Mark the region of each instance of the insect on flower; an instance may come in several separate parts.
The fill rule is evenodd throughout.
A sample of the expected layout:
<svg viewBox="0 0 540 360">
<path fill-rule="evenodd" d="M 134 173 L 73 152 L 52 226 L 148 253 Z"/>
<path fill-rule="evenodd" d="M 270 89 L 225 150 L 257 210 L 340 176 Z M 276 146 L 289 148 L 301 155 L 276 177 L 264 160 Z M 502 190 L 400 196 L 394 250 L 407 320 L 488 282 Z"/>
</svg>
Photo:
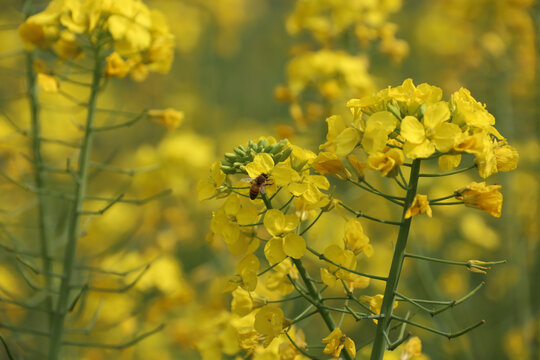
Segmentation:
<svg viewBox="0 0 540 360">
<path fill-rule="evenodd" d="M 244 178 L 240 180 L 242 181 L 251 183 L 250 192 L 249 190 L 250 199 L 252 200 L 256 199 L 259 194 L 260 193 L 265 194 L 265 186 L 267 185 L 271 185 L 268 181 L 270 176 L 264 173 L 262 173 L 256 177 L 254 177 Z"/>
</svg>

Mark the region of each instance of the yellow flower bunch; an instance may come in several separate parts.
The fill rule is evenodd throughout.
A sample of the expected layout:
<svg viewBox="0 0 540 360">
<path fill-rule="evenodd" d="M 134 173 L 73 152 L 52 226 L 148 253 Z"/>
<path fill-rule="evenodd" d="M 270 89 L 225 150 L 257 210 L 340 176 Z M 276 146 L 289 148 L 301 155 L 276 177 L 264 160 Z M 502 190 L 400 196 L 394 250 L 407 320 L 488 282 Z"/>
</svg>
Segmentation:
<svg viewBox="0 0 540 360">
<path fill-rule="evenodd" d="M 303 31 L 309 31 L 317 41 L 325 45 L 330 45 L 340 36 L 348 30 L 353 29 L 359 43 L 365 47 L 376 40 L 380 40 L 380 51 L 391 56 L 396 61 L 400 61 L 408 52 L 408 46 L 406 42 L 395 38 L 397 26 L 388 21 L 389 16 L 401 9 L 401 0 L 383 1 L 341 0 L 337 1 L 321 0 L 300 0 L 295 3 L 295 8 L 288 18 L 286 25 L 289 33 L 295 35 Z"/>
<path fill-rule="evenodd" d="M 468 90 L 463 88 L 453 94 L 449 102 L 442 100 L 442 89 L 426 84 L 414 85 L 411 79 L 407 79 L 398 87 L 384 89 L 371 96 L 350 100 L 347 105 L 353 113 L 353 121 L 348 126 L 342 119 L 329 118 L 327 141 L 322 147 L 341 156 L 346 156 L 357 146 L 362 147 L 368 155 L 368 164 L 370 168 L 380 170 L 385 177 L 397 166 L 402 165 L 404 158 L 415 159 L 439 158 L 439 167 L 443 170 L 450 170 L 460 165 L 462 153 L 473 154 L 480 175 L 485 178 L 499 171 L 508 171 L 517 167 L 518 153 L 494 127 L 495 119 L 485 108 L 485 106 L 474 99 Z"/>
<path fill-rule="evenodd" d="M 106 74 L 110 77 L 125 77 L 128 73 L 136 81 L 143 81 L 150 71 L 165 73 L 169 71 L 174 55 L 174 39 L 168 28 L 164 17 L 158 10 L 150 10 L 141 0 L 99 1 L 65 0 L 53 0 L 45 10 L 28 18 L 19 28 L 19 33 L 27 49 L 39 48 L 45 50 L 51 50 L 62 59 L 75 58 L 81 56 L 86 51 L 89 44 L 102 46 L 109 43 L 111 53 L 107 59 Z"/>
<path fill-rule="evenodd" d="M 415 305 L 432 315 L 444 311 L 448 306 L 432 310 L 398 292 L 398 284 L 405 257 L 463 266 L 472 272 L 486 273 L 490 265 L 502 263 L 476 260 L 460 261 L 437 259 L 405 252 L 411 221 L 418 215 L 433 216 L 433 207 L 440 205 L 463 205 L 483 210 L 496 217 L 500 216 L 502 201 L 500 186 L 473 183 L 441 198 L 433 198 L 418 192 L 420 178 L 448 176 L 476 168 L 484 178 L 498 171 L 508 171 L 516 168 L 518 154 L 494 127 L 495 119 L 466 89 L 461 89 L 452 95 L 450 101 L 442 100 L 442 89 L 428 84 L 414 85 L 411 79 L 406 79 L 401 86 L 387 88 L 364 98 L 350 100 L 347 105 L 353 117 L 333 115 L 327 118 L 328 132 L 319 154 L 284 141 L 280 143 L 271 138 L 260 138 L 258 142 L 250 141 L 247 147 L 240 146 L 225 155 L 225 164 L 214 162 L 209 178 L 200 182 L 199 195 L 201 199 L 226 197 L 218 210 L 214 212 L 211 227 L 212 235 L 222 238 L 233 255 L 240 257 L 235 273 L 226 286 L 226 290 L 233 291 L 233 311 L 247 316 L 255 314 L 254 331 L 261 336 L 258 340 L 249 331 L 250 350 L 261 345 L 268 350 L 287 330 L 288 326 L 316 313 L 320 315 L 330 332 L 322 341 L 327 344 L 322 353 L 347 359 L 354 357 L 356 352 L 353 340 L 342 333 L 331 317 L 331 311 L 350 315 L 356 320 L 371 319 L 378 325 L 372 358 L 381 359 L 386 347 L 395 348 L 406 340 L 405 335 L 394 341 L 390 341 L 389 330 L 390 320 L 427 328 L 395 313 L 398 301 Z M 388 278 L 357 271 L 360 257 L 370 259 L 375 248 L 359 218 L 400 227 Z M 402 207 L 401 221 L 384 220 L 355 209 L 346 202 L 331 195 L 329 175 Z M 335 209 L 344 220 L 343 236 L 332 239 L 323 239 L 315 245 L 311 230 L 322 216 Z M 404 197 L 384 192 L 368 182 L 365 169 L 375 170 L 383 178 L 391 178 L 405 192 Z M 278 303 L 295 300 L 294 296 L 282 297 L 295 292 L 315 309 L 312 313 L 304 312 L 291 320 Z M 354 294 L 369 286 L 372 279 L 386 282 L 384 293 L 372 296 Z M 402 358 L 410 358 L 421 355 L 421 341 L 413 337 L 404 348 Z M 443 173 L 435 174 L 421 172 L 421 163 L 438 160 Z M 461 163 L 461 155 L 474 154 L 474 165 L 458 170 L 450 171 Z M 347 295 L 327 298 L 323 292 L 327 289 Z M 326 300 L 346 300 L 342 307 L 327 305 Z M 355 311 L 348 303 L 351 299 L 369 313 Z M 315 270 L 312 274 L 304 264 L 316 260 Z M 484 323 L 480 322 L 458 333 L 469 331 Z M 458 202 L 446 202 L 454 197 Z"/>
<path fill-rule="evenodd" d="M 340 0 L 336 1 L 322 0 L 298 0 L 286 23 L 287 30 L 292 36 L 297 36 L 304 32 L 310 33 L 315 41 L 315 45 L 303 43 L 292 48 L 293 56 L 287 67 L 287 80 L 285 85 L 276 87 L 275 96 L 279 100 L 291 103 L 290 112 L 298 127 L 302 130 L 310 123 L 321 120 L 336 105 L 349 98 L 363 96 L 373 91 L 373 77 L 368 71 L 370 61 L 367 48 L 378 41 L 380 52 L 387 55 L 395 62 L 399 63 L 408 53 L 408 44 L 404 41 L 396 38 L 397 25 L 388 21 L 390 15 L 400 10 L 402 1 L 382 1 Z M 340 44 L 350 43 L 351 35 L 356 37 L 356 43 L 361 51 L 350 51 L 350 46 L 340 48 Z"/>
</svg>

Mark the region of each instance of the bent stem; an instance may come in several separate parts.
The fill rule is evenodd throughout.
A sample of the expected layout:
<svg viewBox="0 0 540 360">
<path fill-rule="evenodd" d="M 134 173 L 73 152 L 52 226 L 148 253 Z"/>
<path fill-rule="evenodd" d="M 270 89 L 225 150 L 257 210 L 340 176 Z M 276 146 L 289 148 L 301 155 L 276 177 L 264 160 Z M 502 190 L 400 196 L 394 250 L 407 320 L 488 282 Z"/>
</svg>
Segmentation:
<svg viewBox="0 0 540 360">
<path fill-rule="evenodd" d="M 411 205 L 416 194 L 420 170 L 421 160 L 417 159 L 412 162 L 409 180 L 409 188 L 406 195 L 399 233 L 394 251 L 392 262 L 385 289 L 383 301 L 380 312 L 381 318 L 378 323 L 370 360 L 382 360 L 387 344 L 385 334 L 390 325 L 392 318 L 392 312 L 401 273 L 402 266 L 404 259 L 406 246 L 412 218 L 405 219 L 405 213 L 410 205 Z"/>
<path fill-rule="evenodd" d="M 79 156 L 79 167 L 77 177 L 78 181 L 75 181 L 75 185 L 73 206 L 69 220 L 67 242 L 64 257 L 63 277 L 51 327 L 49 355 L 49 360 L 54 360 L 59 359 L 61 351 L 64 328 L 65 318 L 68 311 L 68 302 L 71 288 L 70 284 L 74 267 L 75 257 L 81 217 L 82 215 L 83 204 L 86 194 L 88 175 L 88 170 L 93 137 L 93 126 L 97 99 L 100 87 L 100 80 L 102 76 L 104 66 L 102 57 L 100 53 L 100 48 L 96 46 L 94 50 L 95 61 L 94 66 L 91 92 L 89 97 L 85 132 Z"/>
</svg>

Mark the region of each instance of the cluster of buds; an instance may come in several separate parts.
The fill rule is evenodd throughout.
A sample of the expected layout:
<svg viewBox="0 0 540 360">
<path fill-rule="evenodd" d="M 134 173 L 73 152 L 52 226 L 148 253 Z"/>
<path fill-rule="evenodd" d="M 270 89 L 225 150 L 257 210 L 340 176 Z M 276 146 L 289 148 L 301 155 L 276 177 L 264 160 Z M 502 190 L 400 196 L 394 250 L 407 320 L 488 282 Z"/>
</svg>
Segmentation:
<svg viewBox="0 0 540 360">
<path fill-rule="evenodd" d="M 239 173 L 246 174 L 245 165 L 252 162 L 256 155 L 264 153 L 269 154 L 272 158 L 275 164 L 285 161 L 290 155 L 292 151 L 292 148 L 288 146 L 288 140 L 284 139 L 277 142 L 273 142 L 266 139 L 262 139 L 255 143 L 250 140 L 247 147 L 240 145 L 233 149 L 234 152 L 225 154 L 225 159 L 222 163 L 221 170 L 226 174 L 235 174 Z"/>
</svg>

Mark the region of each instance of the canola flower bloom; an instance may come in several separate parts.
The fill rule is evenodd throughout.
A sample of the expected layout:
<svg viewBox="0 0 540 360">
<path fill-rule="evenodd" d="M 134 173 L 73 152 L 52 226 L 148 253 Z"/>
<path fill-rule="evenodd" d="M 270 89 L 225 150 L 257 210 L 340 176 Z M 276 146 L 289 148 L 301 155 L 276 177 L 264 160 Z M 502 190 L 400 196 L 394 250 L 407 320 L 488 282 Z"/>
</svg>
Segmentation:
<svg viewBox="0 0 540 360">
<path fill-rule="evenodd" d="M 170 131 L 174 130 L 180 126 L 184 118 L 184 113 L 171 108 L 166 109 L 162 110 L 153 109 L 148 111 L 148 116 L 150 120 L 163 125 Z"/>
<path fill-rule="evenodd" d="M 350 100 L 347 105 L 351 112 L 351 117 L 333 115 L 327 118 L 328 132 L 318 154 L 286 141 L 280 143 L 271 138 L 262 138 L 234 148 L 234 153 L 226 153 L 224 163 L 213 163 L 210 176 L 199 183 L 200 199 L 227 197 L 214 214 L 211 224 L 212 236 L 222 237 L 232 255 L 243 256 L 226 288 L 234 291 L 232 309 L 237 314 L 256 317 L 255 331 L 262 336 L 263 346 L 270 349 L 283 334 L 285 316 L 278 304 L 302 297 L 315 309 L 311 312 L 305 311 L 292 320 L 294 324 L 319 313 L 331 334 L 321 340 L 327 345 L 322 353 L 351 360 L 355 355 L 354 342 L 332 321 L 331 312 L 349 314 L 357 320 L 369 318 L 378 325 L 373 349 L 374 359 L 381 359 L 388 346 L 407 339 L 390 340 L 388 332 L 391 321 L 416 324 L 412 319 L 399 317 L 398 301 L 415 305 L 397 291 L 404 257 L 466 266 L 470 271 L 482 273 L 492 265 L 502 263 L 471 260 L 467 262 L 432 258 L 405 252 L 409 229 L 414 217 L 421 214 L 433 217 L 432 207 L 439 205 L 458 205 L 462 203 L 444 201 L 455 197 L 468 206 L 484 210 L 495 216 L 500 216 L 502 197 L 498 186 L 473 183 L 439 199 L 418 192 L 420 179 L 452 175 L 476 168 L 483 178 L 500 171 L 509 171 L 516 167 L 519 155 L 494 127 L 495 119 L 466 89 L 460 89 L 445 102 L 441 88 L 427 84 L 414 85 L 411 79 L 406 79 L 400 86 L 387 88 L 364 98 Z M 371 259 L 377 245 L 366 233 L 361 218 L 400 228 L 388 277 L 369 274 L 357 269 L 361 257 Z M 348 200 L 335 198 L 328 179 L 331 175 L 345 183 L 380 197 L 403 208 L 401 221 L 381 219 L 355 209 L 361 204 L 349 205 Z M 319 239 L 315 243 L 311 231 L 321 217 L 335 209 L 344 222 L 343 236 Z M 370 314 L 357 313 L 346 303 L 342 309 L 327 304 L 321 286 L 340 289 L 370 310 Z M 250 199 L 250 186 L 240 186 L 235 177 L 246 176 L 253 178 L 265 173 L 273 187 L 266 193 Z M 383 178 L 391 178 L 403 194 L 387 193 L 371 183 L 366 174 L 369 170 Z M 403 346 L 402 359 L 422 357 L 420 339 L 413 338 Z M 365 295 L 360 292 L 369 286 L 372 279 L 386 282 L 384 294 Z M 443 173 L 422 172 L 421 163 L 437 159 Z M 474 165 L 453 171 L 467 153 L 474 157 Z M 269 304 L 260 309 L 254 302 L 262 292 L 269 295 Z M 246 332 L 246 345 L 254 346 L 253 332 Z M 314 273 L 303 264 L 309 261 L 317 261 Z M 445 308 L 431 310 L 422 306 L 421 310 L 434 313 Z M 462 331 L 467 332 L 482 324 L 481 322 Z M 267 266 L 259 272 L 260 264 Z M 283 296 L 297 292 L 297 296 Z"/>
<path fill-rule="evenodd" d="M 112 51 L 107 59 L 106 74 L 110 77 L 125 77 L 128 73 L 136 81 L 143 81 L 149 72 L 168 73 L 174 56 L 174 37 L 169 31 L 164 17 L 158 10 L 150 10 L 141 0 L 97 1 L 69 0 L 52 0 L 46 9 L 39 13 L 31 16 L 19 27 L 19 34 L 25 46 L 29 50 L 36 48 L 51 50 L 62 59 L 76 58 L 83 56 L 86 44 L 102 45 L 104 36 L 110 41 Z"/>
<path fill-rule="evenodd" d="M 498 190 L 503 186 L 497 185 L 486 185 L 484 181 L 480 183 L 474 182 L 456 191 L 456 199 L 463 201 L 466 206 L 485 211 L 495 217 L 500 217 L 501 215 L 503 196 Z"/>
<path fill-rule="evenodd" d="M 338 358 L 344 348 L 353 358 L 356 356 L 356 349 L 354 341 L 343 333 L 340 328 L 336 328 L 326 337 L 322 339 L 323 343 L 327 344 L 322 352 L 325 354 L 332 354 L 333 358 Z"/>
<path fill-rule="evenodd" d="M 327 140 L 321 147 L 327 152 L 335 153 L 339 158 L 347 156 L 360 146 L 368 155 L 367 163 L 370 168 L 381 171 L 384 176 L 395 176 L 397 169 L 407 159 L 427 159 L 434 155 L 442 158 L 438 165 L 445 170 L 451 170 L 460 164 L 462 154 L 467 153 L 473 154 L 480 175 L 485 178 L 499 171 L 509 171 L 516 167 L 519 156 L 513 147 L 509 146 L 504 138 L 494 127 L 495 119 L 486 109 L 484 105 L 475 100 L 467 89 L 461 89 L 453 94 L 449 102 L 442 100 L 442 89 L 428 84 L 414 85 L 411 79 L 406 79 L 401 86 L 387 88 L 367 97 L 350 100 L 347 104 L 353 115 L 352 121 L 348 122 L 338 116 L 332 116 L 327 119 L 328 127 Z"/>
<path fill-rule="evenodd" d="M 420 338 L 416 336 L 412 337 L 412 339 L 411 337 L 403 347 L 402 352 L 400 358 L 400 360 L 408 360 L 414 357 L 422 355 L 422 344 Z"/>
<path fill-rule="evenodd" d="M 268 346 L 274 338 L 281 334 L 285 321 L 283 312 L 280 308 L 271 306 L 265 306 L 259 310 L 255 316 L 254 329 L 259 333 L 265 336 L 265 338 L 263 346 Z"/>
<path fill-rule="evenodd" d="M 432 217 L 432 210 L 427 199 L 426 195 L 417 194 L 414 199 L 411 205 L 406 211 L 404 218 L 406 219 L 419 214 L 425 214 L 429 217 Z"/>
</svg>

